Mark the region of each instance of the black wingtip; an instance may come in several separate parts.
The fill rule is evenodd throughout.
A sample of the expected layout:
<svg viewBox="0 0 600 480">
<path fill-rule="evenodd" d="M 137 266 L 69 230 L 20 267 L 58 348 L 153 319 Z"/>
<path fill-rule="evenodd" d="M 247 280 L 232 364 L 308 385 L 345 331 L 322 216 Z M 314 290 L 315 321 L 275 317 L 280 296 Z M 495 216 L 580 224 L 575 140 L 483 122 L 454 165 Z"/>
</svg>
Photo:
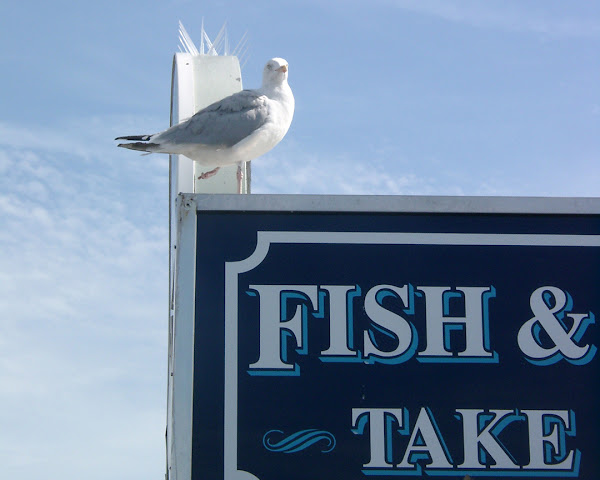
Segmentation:
<svg viewBox="0 0 600 480">
<path fill-rule="evenodd" d="M 118 147 L 125 148 L 133 150 L 142 151 L 146 152 L 153 153 L 154 149 L 159 147 L 159 144 L 151 143 L 136 142 L 134 143 L 122 143 L 117 145 Z"/>
<path fill-rule="evenodd" d="M 138 141 L 147 141 L 150 139 L 151 135 L 136 135 L 134 136 L 126 136 L 116 137 L 115 140 L 119 140 Z"/>
</svg>

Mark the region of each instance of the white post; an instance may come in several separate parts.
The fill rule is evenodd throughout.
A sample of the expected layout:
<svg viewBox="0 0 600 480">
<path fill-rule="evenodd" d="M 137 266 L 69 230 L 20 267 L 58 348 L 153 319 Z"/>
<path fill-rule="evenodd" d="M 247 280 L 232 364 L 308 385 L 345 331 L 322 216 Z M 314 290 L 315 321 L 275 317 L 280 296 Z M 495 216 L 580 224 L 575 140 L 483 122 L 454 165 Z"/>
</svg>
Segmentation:
<svg viewBox="0 0 600 480">
<path fill-rule="evenodd" d="M 181 262 L 193 256 L 188 252 L 182 252 L 177 249 L 178 235 L 182 235 L 181 222 L 186 223 L 188 235 L 195 234 L 195 229 L 188 226 L 196 223 L 179 218 L 184 210 L 177 208 L 177 198 L 180 193 L 250 193 L 250 163 L 221 167 L 217 174 L 207 179 L 197 180 L 202 172 L 193 161 L 181 155 L 170 155 L 169 211 L 170 215 L 169 286 L 169 341 L 167 411 L 167 480 L 189 480 L 191 472 L 192 412 L 193 350 L 193 316 L 178 302 L 181 292 L 177 292 L 176 281 L 183 274 L 180 267 Z M 241 70 L 237 56 L 195 55 L 188 53 L 176 53 L 173 61 L 171 103 L 171 125 L 179 123 L 202 108 L 242 89 Z M 192 268 L 187 274 L 186 285 L 193 282 Z M 241 168 L 241 182 L 237 169 Z M 187 211 L 187 216 L 195 214 Z"/>
<path fill-rule="evenodd" d="M 171 115 L 171 125 L 176 124 L 190 117 L 199 110 L 217 101 L 242 89 L 241 70 L 237 56 L 195 55 L 187 53 L 177 53 L 174 58 Z M 241 165 L 243 177 L 240 190 L 237 165 L 221 167 L 217 174 L 206 179 L 198 180 L 198 176 L 204 172 L 194 162 L 180 155 L 171 155 L 172 170 L 177 186 L 172 186 L 172 202 L 179 192 L 190 193 L 250 193 L 250 162 Z"/>
</svg>

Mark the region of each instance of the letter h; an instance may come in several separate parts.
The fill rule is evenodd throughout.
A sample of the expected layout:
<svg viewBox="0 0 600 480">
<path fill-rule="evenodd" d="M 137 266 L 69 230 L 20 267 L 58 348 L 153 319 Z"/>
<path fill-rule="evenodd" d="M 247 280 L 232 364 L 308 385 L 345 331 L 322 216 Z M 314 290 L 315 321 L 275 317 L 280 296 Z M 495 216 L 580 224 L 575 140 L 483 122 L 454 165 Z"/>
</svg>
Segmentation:
<svg viewBox="0 0 600 480">
<path fill-rule="evenodd" d="M 485 361 L 497 361 L 497 355 L 489 349 L 489 342 L 487 300 L 495 295 L 494 287 L 457 287 L 454 291 L 447 287 L 432 287 L 417 287 L 425 295 L 426 311 L 426 348 L 418 354 L 417 359 L 422 362 L 434 361 L 450 362 L 473 361 L 474 356 L 478 362 Z M 463 330 L 465 340 L 465 349 L 454 356 L 451 341 L 451 334 L 452 330 Z M 464 303 L 465 316 L 450 316 L 450 300 L 455 297 L 461 297 Z"/>
</svg>

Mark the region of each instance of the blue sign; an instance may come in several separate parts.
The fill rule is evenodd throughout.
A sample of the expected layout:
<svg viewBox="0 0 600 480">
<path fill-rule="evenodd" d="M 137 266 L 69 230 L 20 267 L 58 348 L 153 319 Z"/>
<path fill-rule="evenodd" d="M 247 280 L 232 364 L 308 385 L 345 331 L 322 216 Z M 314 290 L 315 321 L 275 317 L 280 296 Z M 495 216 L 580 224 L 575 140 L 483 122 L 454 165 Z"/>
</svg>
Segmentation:
<svg viewBox="0 0 600 480">
<path fill-rule="evenodd" d="M 600 215 L 573 215 L 489 213 L 373 212 L 357 211 L 198 210 L 197 237 L 193 401 L 192 478 L 238 480 L 312 480 L 386 478 L 514 477 L 600 479 L 599 334 L 596 317 L 600 312 Z"/>
</svg>

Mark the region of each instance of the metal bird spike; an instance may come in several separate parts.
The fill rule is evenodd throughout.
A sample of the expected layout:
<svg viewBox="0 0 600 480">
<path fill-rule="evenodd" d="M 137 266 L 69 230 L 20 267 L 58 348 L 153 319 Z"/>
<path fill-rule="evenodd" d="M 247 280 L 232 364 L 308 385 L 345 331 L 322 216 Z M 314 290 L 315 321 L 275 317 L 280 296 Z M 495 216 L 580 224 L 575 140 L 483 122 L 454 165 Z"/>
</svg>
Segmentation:
<svg viewBox="0 0 600 480">
<path fill-rule="evenodd" d="M 210 55 L 217 56 L 221 54 L 237 56 L 240 63 L 242 70 L 248 58 L 248 36 L 246 31 L 231 52 L 226 26 L 226 21 L 222 26 L 213 42 L 204 28 L 204 19 L 202 19 L 201 28 L 201 37 L 200 48 L 197 48 L 191 37 L 180 20 L 179 23 L 179 50 L 184 53 L 188 53 L 194 56 L 203 55 Z"/>
<path fill-rule="evenodd" d="M 201 26 L 201 47 L 200 51 L 203 56 L 205 52 L 204 43 L 204 17 L 202 17 Z"/>
<path fill-rule="evenodd" d="M 181 21 L 179 21 L 179 32 L 180 48 L 179 46 L 180 51 L 191 54 L 195 56 L 199 55 L 200 53 L 186 30 Z"/>
<path fill-rule="evenodd" d="M 222 47 L 227 36 L 226 22 L 224 22 L 224 23 L 214 40 L 213 44 L 213 48 L 214 52 L 213 55 L 219 55 L 219 51 Z M 224 56 L 228 54 L 224 52 Z"/>
</svg>

